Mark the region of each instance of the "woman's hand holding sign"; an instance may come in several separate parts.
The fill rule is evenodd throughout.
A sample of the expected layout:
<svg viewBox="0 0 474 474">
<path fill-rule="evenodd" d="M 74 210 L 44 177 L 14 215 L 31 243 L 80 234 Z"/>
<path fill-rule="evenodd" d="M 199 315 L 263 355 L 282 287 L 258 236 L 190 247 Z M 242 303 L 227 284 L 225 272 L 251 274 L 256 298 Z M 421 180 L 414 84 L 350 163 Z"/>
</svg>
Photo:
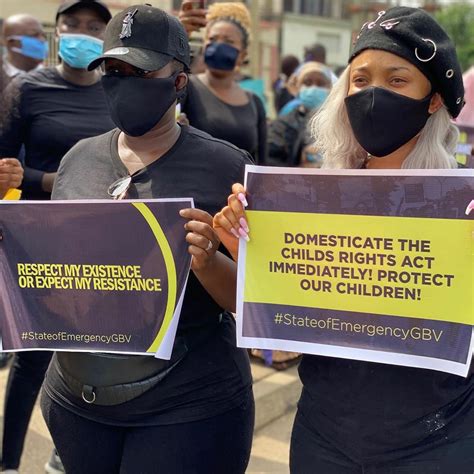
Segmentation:
<svg viewBox="0 0 474 474">
<path fill-rule="evenodd" d="M 191 267 L 193 271 L 199 271 L 204 269 L 208 266 L 210 262 L 215 256 L 218 247 L 220 243 L 215 231 L 212 226 L 212 216 L 206 212 L 198 209 L 183 209 L 179 214 L 188 220 L 184 227 L 188 232 L 186 239 L 189 245 L 188 250 L 192 257 Z"/>
<path fill-rule="evenodd" d="M 229 258 L 218 250 L 220 242 L 217 232 L 213 228 L 213 220 L 211 215 L 204 211 L 197 209 L 182 209 L 179 214 L 184 218 L 189 220 L 184 226 L 188 233 L 185 239 L 189 245 L 188 250 L 192 257 L 191 267 L 195 275 L 203 286 L 216 302 L 223 308 L 234 312 L 235 308 L 236 264 Z"/>
<path fill-rule="evenodd" d="M 232 193 L 228 198 L 228 205 L 215 215 L 213 223 L 214 228 L 220 240 L 229 251 L 234 259 L 237 260 L 238 252 L 239 238 L 241 237 L 248 241 L 250 240 L 249 235 L 249 229 L 244 209 L 247 208 L 246 191 L 242 184 L 237 183 L 232 186 Z"/>
</svg>

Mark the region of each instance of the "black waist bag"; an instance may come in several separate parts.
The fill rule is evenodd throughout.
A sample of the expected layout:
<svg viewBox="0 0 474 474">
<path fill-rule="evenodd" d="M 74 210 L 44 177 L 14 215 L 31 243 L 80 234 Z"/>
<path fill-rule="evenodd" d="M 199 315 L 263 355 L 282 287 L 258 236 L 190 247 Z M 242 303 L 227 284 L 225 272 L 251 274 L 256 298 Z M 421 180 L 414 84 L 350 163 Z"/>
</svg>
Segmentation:
<svg viewBox="0 0 474 474">
<path fill-rule="evenodd" d="M 87 403 L 105 406 L 111 406 L 121 404 L 131 400 L 141 395 L 155 386 L 169 374 L 186 356 L 190 350 L 203 343 L 214 334 L 222 318 L 220 317 L 217 323 L 186 334 L 177 336 L 174 343 L 172 356 L 169 361 L 156 358 L 152 356 L 134 356 L 111 354 L 74 353 L 60 352 L 56 353 L 59 372 L 72 394 Z"/>
</svg>

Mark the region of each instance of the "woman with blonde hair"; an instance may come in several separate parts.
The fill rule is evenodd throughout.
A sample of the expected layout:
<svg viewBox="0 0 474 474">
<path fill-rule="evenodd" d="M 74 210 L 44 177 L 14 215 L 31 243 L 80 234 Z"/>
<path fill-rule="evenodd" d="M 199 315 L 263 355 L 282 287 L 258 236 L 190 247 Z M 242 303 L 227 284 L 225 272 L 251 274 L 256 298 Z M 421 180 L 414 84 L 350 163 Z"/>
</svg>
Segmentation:
<svg viewBox="0 0 474 474">
<path fill-rule="evenodd" d="M 358 474 L 366 473 L 379 474 L 472 474 L 474 470 L 474 374 L 472 365 L 467 378 L 436 371 L 322 356 L 304 355 L 299 370 L 303 388 L 293 429 L 290 454 L 291 473 Z M 454 152 L 458 133 L 450 119 L 459 116 L 464 99 L 461 71 L 452 42 L 435 20 L 421 9 L 397 7 L 379 13 L 377 18 L 362 27 L 345 72 L 312 122 L 316 146 L 325 158 L 324 167 L 334 169 L 436 169 L 457 168 Z M 236 184 L 225 208 L 214 219 L 220 238 L 235 255 L 238 231 L 245 238 L 247 234 L 241 226 L 245 218 L 242 204 L 244 187 Z"/>
<path fill-rule="evenodd" d="M 275 166 L 289 166 L 320 167 L 322 158 L 314 147 L 308 123 L 313 115 L 325 102 L 332 86 L 331 71 L 323 64 L 316 62 L 307 62 L 293 76 L 290 80 L 294 92 L 295 98 L 284 106 L 279 117 L 272 122 L 269 128 L 268 141 L 268 163 Z"/>
<path fill-rule="evenodd" d="M 204 25 L 204 57 L 205 69 L 203 73 L 191 77 L 186 98 L 182 104 L 182 110 L 186 115 L 191 125 L 210 134 L 214 137 L 225 140 L 240 148 L 249 152 L 257 163 L 264 164 L 266 155 L 266 140 L 267 134 L 265 109 L 260 99 L 254 94 L 243 89 L 236 80 L 240 70 L 246 59 L 251 39 L 251 20 L 249 11 L 242 2 L 225 2 L 212 4 L 207 11 L 191 9 L 187 6 L 192 2 L 185 0 L 178 16 L 189 34 Z"/>
</svg>

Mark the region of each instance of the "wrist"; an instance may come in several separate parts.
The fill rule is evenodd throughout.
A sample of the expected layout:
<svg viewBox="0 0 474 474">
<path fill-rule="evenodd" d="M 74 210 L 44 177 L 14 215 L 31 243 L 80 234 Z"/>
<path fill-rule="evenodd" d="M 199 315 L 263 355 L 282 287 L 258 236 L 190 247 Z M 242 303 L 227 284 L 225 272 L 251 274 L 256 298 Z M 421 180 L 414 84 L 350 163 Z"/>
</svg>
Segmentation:
<svg viewBox="0 0 474 474">
<path fill-rule="evenodd" d="M 197 267 L 192 267 L 193 272 L 198 276 L 201 274 L 213 271 L 213 269 L 217 267 L 218 261 L 217 252 L 215 252 L 215 253 L 206 258 L 206 259 L 202 264 Z"/>
</svg>

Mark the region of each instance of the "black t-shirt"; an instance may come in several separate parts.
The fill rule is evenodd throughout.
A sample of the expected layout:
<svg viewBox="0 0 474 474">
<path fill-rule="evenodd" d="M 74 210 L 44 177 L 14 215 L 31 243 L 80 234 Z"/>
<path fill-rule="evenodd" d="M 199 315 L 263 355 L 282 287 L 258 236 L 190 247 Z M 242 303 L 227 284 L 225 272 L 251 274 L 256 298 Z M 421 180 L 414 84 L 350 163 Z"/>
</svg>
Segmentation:
<svg viewBox="0 0 474 474">
<path fill-rule="evenodd" d="M 189 120 L 190 125 L 206 132 L 215 137 L 229 142 L 251 154 L 257 164 L 261 165 L 265 164 L 266 154 L 267 129 L 265 109 L 260 99 L 254 94 L 247 92 L 249 99 L 247 104 L 239 106 L 230 105 L 224 102 L 214 94 L 196 77 L 191 77 L 187 89 L 187 95 L 183 104 L 182 112 L 186 113 Z"/>
<path fill-rule="evenodd" d="M 24 144 L 25 158 L 25 174 L 22 186 L 24 199 L 50 199 L 50 194 L 42 191 L 41 184 L 43 173 L 56 172 L 63 157 L 79 140 L 99 135 L 115 127 L 110 117 L 102 86 L 100 82 L 90 86 L 78 86 L 64 80 L 55 68 L 46 68 L 18 76 L 9 85 L 10 93 L 17 94 L 16 104 L 7 125 L 0 135 L 0 157 L 17 157 Z"/>
<path fill-rule="evenodd" d="M 299 370 L 304 389 L 299 407 L 310 426 L 349 457 L 358 462 L 381 462 L 399 459 L 437 445 L 450 442 L 474 431 L 474 377 L 472 364 L 469 376 L 465 378 L 436 371 L 318 356 L 304 355 Z"/>
<path fill-rule="evenodd" d="M 193 331 L 209 331 L 209 337 L 202 344 L 195 346 L 170 374 L 156 386 L 141 396 L 127 403 L 110 407 L 88 405 L 71 393 L 61 376 L 61 369 L 55 356 L 50 367 L 45 384 L 46 391 L 54 400 L 82 416 L 109 424 L 142 426 L 189 421 L 214 416 L 236 406 L 249 396 L 251 377 L 246 351 L 235 347 L 235 324 L 232 316 L 226 313 L 214 302 L 191 271 L 186 290 L 177 334 L 192 337 Z M 133 199 L 180 197 L 193 197 L 197 208 L 203 209 L 213 215 L 225 205 L 233 183 L 242 182 L 245 164 L 252 163 L 247 153 L 191 127 L 182 127 L 180 138 L 167 153 L 151 164 L 133 175 L 133 182 L 127 197 Z M 107 188 L 117 179 L 129 174 L 119 156 L 117 144 L 119 131 L 114 130 L 101 136 L 81 141 L 65 156 L 61 164 L 53 193 L 53 199 L 108 199 Z M 80 358 L 81 354 L 63 353 L 60 358 Z M 212 324 L 222 319 L 220 324 Z"/>
</svg>

